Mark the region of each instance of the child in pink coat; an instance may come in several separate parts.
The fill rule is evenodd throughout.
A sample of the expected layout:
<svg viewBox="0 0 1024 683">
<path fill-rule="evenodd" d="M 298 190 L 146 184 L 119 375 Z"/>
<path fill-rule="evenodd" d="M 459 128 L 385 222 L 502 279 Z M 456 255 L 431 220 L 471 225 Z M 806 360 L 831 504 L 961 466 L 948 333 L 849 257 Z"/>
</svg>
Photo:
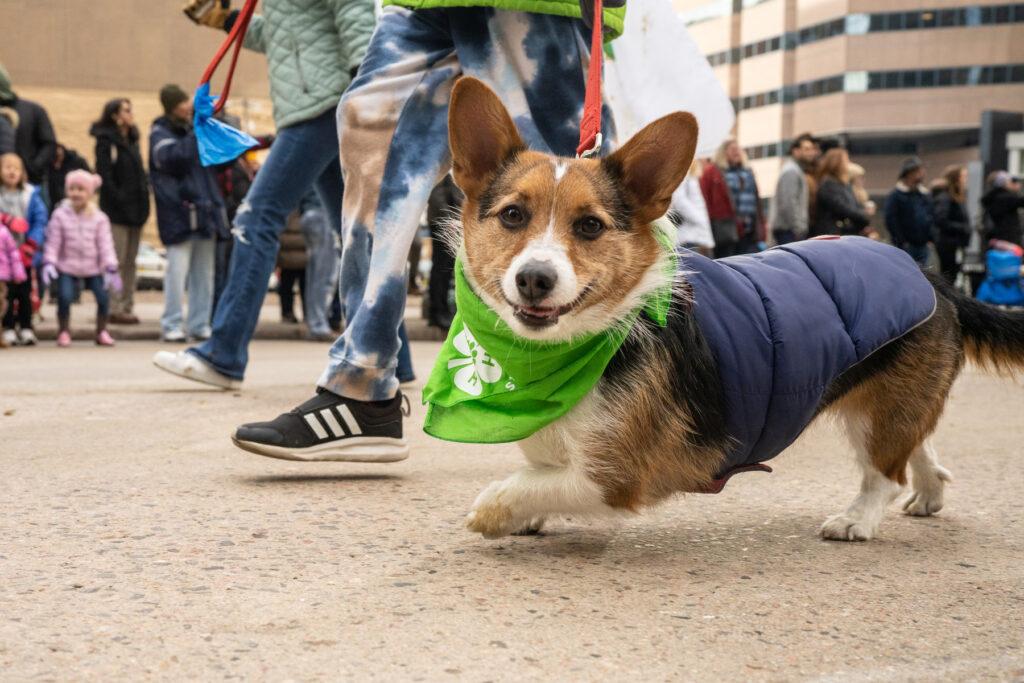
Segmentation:
<svg viewBox="0 0 1024 683">
<path fill-rule="evenodd" d="M 114 346 L 114 340 L 106 329 L 109 309 L 109 298 L 107 290 L 121 291 L 121 284 L 109 218 L 92 202 L 101 183 L 100 176 L 81 170 L 74 170 L 65 179 L 66 199 L 54 210 L 47 228 L 42 270 L 43 283 L 58 282 L 58 319 L 60 331 L 56 345 L 63 347 L 70 346 L 70 309 L 75 293 L 75 279 L 83 279 L 84 286 L 92 291 L 97 301 L 96 344 L 102 346 Z"/>
<path fill-rule="evenodd" d="M 17 243 L 6 223 L 0 217 L 0 315 L 4 313 L 3 308 L 6 304 L 6 288 L 8 283 L 19 284 L 26 281 L 27 275 Z M 7 345 L 4 340 L 0 337 L 0 349 Z"/>
</svg>

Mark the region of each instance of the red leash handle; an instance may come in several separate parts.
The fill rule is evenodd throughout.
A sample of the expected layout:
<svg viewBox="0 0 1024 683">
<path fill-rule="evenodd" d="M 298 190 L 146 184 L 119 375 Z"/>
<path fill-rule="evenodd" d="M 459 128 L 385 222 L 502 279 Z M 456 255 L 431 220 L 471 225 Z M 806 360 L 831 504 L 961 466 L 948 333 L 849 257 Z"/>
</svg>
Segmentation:
<svg viewBox="0 0 1024 683">
<path fill-rule="evenodd" d="M 586 87 L 584 109 L 580 127 L 580 141 L 577 150 L 577 157 L 589 157 L 598 155 L 602 144 L 601 129 L 602 108 L 601 87 L 603 48 L 603 0 L 594 0 L 593 28 L 590 59 Z"/>
<path fill-rule="evenodd" d="M 250 22 L 258 0 L 246 0 L 238 15 L 230 31 L 204 72 L 199 83 L 200 86 L 209 82 L 225 56 L 229 48 L 234 44 L 234 50 L 225 82 L 221 93 L 214 106 L 214 113 L 220 112 L 224 107 L 228 97 L 239 54 Z"/>
</svg>

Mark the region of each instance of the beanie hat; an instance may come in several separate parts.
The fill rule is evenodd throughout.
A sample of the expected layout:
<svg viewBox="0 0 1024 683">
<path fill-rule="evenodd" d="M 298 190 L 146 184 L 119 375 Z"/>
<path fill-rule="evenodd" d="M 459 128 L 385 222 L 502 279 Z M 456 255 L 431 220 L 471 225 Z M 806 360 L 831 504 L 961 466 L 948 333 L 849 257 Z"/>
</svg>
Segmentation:
<svg viewBox="0 0 1024 683">
<path fill-rule="evenodd" d="M 181 103 L 187 101 L 189 97 L 182 88 L 175 84 L 168 84 L 161 89 L 159 95 L 160 101 L 163 107 L 165 114 L 169 115 Z"/>
<path fill-rule="evenodd" d="M 65 179 L 65 190 L 67 191 L 72 185 L 79 185 L 89 190 L 92 195 L 101 185 L 102 181 L 100 176 L 81 169 L 77 169 L 68 173 Z"/>
<path fill-rule="evenodd" d="M 902 179 L 912 172 L 919 169 L 924 165 L 921 159 L 915 156 L 916 157 L 911 157 L 904 160 L 901 166 L 898 178 Z"/>
</svg>

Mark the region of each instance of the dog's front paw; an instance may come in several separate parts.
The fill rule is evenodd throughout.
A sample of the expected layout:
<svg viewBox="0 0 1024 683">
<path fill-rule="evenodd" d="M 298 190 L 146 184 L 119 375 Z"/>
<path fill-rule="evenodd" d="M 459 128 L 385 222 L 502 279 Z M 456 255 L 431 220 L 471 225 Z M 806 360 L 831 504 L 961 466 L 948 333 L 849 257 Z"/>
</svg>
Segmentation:
<svg viewBox="0 0 1024 683">
<path fill-rule="evenodd" d="M 873 538 L 876 531 L 876 527 L 866 524 L 861 520 L 843 513 L 828 518 L 821 527 L 820 534 L 825 540 L 852 541 L 867 541 Z"/>
<path fill-rule="evenodd" d="M 913 491 L 902 506 L 905 513 L 910 516 L 930 516 L 941 510 L 943 506 L 943 492 L 940 490 L 923 492 Z"/>
<path fill-rule="evenodd" d="M 507 504 L 501 501 L 501 493 L 504 487 L 504 482 L 500 481 L 493 482 L 479 494 L 471 510 L 466 518 L 466 526 L 470 531 L 482 534 L 486 539 L 495 539 L 508 535 L 517 530 L 511 507 Z"/>
<path fill-rule="evenodd" d="M 517 536 L 531 536 L 541 534 L 544 525 L 546 520 L 541 516 L 534 518 L 511 534 Z"/>
</svg>

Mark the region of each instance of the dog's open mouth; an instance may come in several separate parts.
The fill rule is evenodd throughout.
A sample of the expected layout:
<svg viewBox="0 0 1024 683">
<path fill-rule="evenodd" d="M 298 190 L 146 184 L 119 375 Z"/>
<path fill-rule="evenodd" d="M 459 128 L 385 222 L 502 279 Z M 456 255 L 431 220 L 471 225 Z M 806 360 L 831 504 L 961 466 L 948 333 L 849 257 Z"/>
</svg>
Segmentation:
<svg viewBox="0 0 1024 683">
<path fill-rule="evenodd" d="M 530 306 L 519 305 L 509 302 L 513 307 L 514 315 L 519 321 L 532 328 L 543 328 L 557 323 L 560 317 L 570 312 L 578 306 L 590 290 L 589 284 L 575 300 L 565 305 L 554 307 Z"/>
</svg>

